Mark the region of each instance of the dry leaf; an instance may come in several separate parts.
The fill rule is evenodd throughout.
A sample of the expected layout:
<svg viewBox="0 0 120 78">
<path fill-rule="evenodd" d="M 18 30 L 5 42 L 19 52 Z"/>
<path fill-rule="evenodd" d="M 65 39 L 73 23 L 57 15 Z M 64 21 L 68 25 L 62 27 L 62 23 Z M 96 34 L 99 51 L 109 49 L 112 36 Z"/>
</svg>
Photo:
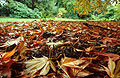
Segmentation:
<svg viewBox="0 0 120 78">
<path fill-rule="evenodd" d="M 14 56 L 14 54 L 16 50 L 16 46 L 12 51 L 8 52 L 1 58 L 3 60 L 1 61 L 5 61 L 8 60 L 13 54 Z"/>
<path fill-rule="evenodd" d="M 86 60 L 78 59 L 71 58 L 65 57 L 65 58 L 61 60 L 61 67 L 65 66 L 70 67 L 76 68 L 80 68 L 78 65 L 86 62 Z"/>
<path fill-rule="evenodd" d="M 109 58 L 108 64 L 108 68 L 104 66 L 103 67 L 107 73 L 111 78 L 119 78 L 120 76 L 120 65 L 119 67 L 120 59 L 117 63 L 117 67 L 114 61 L 113 62 L 111 58 Z M 116 69 L 115 70 L 115 68 L 116 68 Z"/>
<path fill-rule="evenodd" d="M 45 57 L 39 58 L 35 58 L 31 60 L 29 60 L 25 62 L 27 70 L 26 68 L 26 72 L 31 74 L 34 75 L 37 71 L 41 70 L 40 73 L 40 75 L 45 75 L 49 72 L 50 68 L 51 67 L 55 72 L 56 70 L 56 69 L 52 61 L 48 58 L 44 56 Z"/>
<path fill-rule="evenodd" d="M 13 45 L 14 44 L 19 45 L 17 44 L 21 41 L 24 41 L 24 38 L 21 36 L 16 39 L 13 39 L 9 40 L 6 42 L 1 46 L 0 47 L 4 47 Z"/>
<path fill-rule="evenodd" d="M 71 68 L 71 72 L 70 70 L 71 73 L 69 73 L 73 75 L 73 77 L 84 77 L 92 74 L 94 74 L 86 70 L 82 70 L 78 68 Z"/>
<path fill-rule="evenodd" d="M 109 58 L 108 65 L 108 67 L 111 73 L 111 77 L 112 76 L 115 68 L 115 62 L 111 60 L 113 59 Z"/>
<path fill-rule="evenodd" d="M 120 76 L 120 60 L 118 60 L 115 71 L 114 72 L 114 78 L 119 78 Z"/>
<path fill-rule="evenodd" d="M 16 62 L 12 60 L 10 60 L 5 63 L 0 64 L 0 76 L 6 76 L 7 78 L 11 78 L 11 72 L 12 74 L 11 70 L 12 71 L 11 69 L 11 65 Z"/>
<path fill-rule="evenodd" d="M 119 59 L 120 57 L 119 55 L 111 53 L 98 53 L 98 55 L 106 56 L 111 58 L 111 59 L 115 61 Z M 108 59 L 109 61 L 109 58 Z"/>
</svg>

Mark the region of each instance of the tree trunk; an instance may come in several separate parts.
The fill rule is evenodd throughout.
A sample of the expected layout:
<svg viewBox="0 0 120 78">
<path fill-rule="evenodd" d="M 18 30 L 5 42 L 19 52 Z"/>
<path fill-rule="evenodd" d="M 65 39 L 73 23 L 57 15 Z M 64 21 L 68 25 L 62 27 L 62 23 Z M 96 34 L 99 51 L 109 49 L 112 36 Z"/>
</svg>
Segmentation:
<svg viewBox="0 0 120 78">
<path fill-rule="evenodd" d="M 34 10 L 34 0 L 32 0 L 32 10 Z"/>
</svg>

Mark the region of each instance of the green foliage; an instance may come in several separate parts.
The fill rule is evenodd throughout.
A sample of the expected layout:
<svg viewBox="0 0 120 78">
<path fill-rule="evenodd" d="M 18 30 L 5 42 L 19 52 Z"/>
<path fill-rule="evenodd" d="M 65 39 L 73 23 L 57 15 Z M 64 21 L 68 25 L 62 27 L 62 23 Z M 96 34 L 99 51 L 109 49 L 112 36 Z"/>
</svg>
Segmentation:
<svg viewBox="0 0 120 78">
<path fill-rule="evenodd" d="M 47 16 L 47 18 L 50 17 L 56 16 L 58 11 L 58 7 L 56 5 L 56 1 L 54 0 L 43 0 L 37 5 L 39 5 L 38 8 L 41 13 L 42 13 L 42 17 L 46 18 Z"/>
<path fill-rule="evenodd" d="M 102 21 L 106 20 L 113 21 L 120 21 L 120 11 L 119 7 L 120 9 L 120 4 L 118 4 L 120 3 L 116 4 L 116 6 L 111 6 L 107 8 L 107 12 L 106 12 L 103 14 L 99 15 L 100 20 L 104 20 Z"/>
<path fill-rule="evenodd" d="M 69 18 L 78 19 L 77 13 L 73 11 L 75 10 L 74 9 L 75 5 L 74 4 L 75 0 L 69 0 L 66 4 L 66 11 L 67 9 L 66 17 Z"/>
<path fill-rule="evenodd" d="M 88 13 L 92 15 L 90 16 L 92 17 L 88 18 L 88 20 L 92 20 L 103 21 L 120 21 L 120 15 L 119 17 L 120 13 L 120 9 L 118 8 L 120 8 L 120 4 L 115 5 L 117 6 L 113 6 L 113 5 L 108 7 L 106 12 L 98 13 Z"/>
<path fill-rule="evenodd" d="M 74 9 L 75 5 L 74 4 L 75 0 L 55 0 L 57 1 L 56 6 L 59 8 L 57 9 L 65 8 L 63 10 L 67 12 L 63 13 L 63 17 L 69 18 L 78 19 L 77 13 L 73 11 L 75 10 Z M 58 12 L 59 12 L 59 11 L 58 10 Z"/>
<path fill-rule="evenodd" d="M 0 15 L 5 16 L 15 17 L 22 18 L 39 18 L 40 16 L 44 18 L 55 17 L 59 15 L 56 15 L 60 12 L 58 11 L 62 11 L 63 14 L 62 17 L 69 18 L 73 18 L 77 19 L 78 18 L 77 13 L 74 12 L 74 4 L 75 0 L 34 0 L 34 2 L 31 1 L 33 0 L 6 0 L 10 3 L 8 5 L 4 6 L 1 8 L 0 9 L 3 12 Z M 32 10 L 33 8 L 33 4 L 34 6 L 34 10 Z"/>
<path fill-rule="evenodd" d="M 41 14 L 37 9 L 33 10 L 29 8 L 24 4 L 16 1 L 12 2 L 8 3 L 10 4 L 5 5 L 2 7 L 0 9 L 2 11 L 0 15 L 5 16 L 15 17 L 18 18 L 40 18 Z"/>
<path fill-rule="evenodd" d="M 66 8 L 59 8 L 59 12 L 60 10 L 62 13 L 66 13 L 68 12 L 64 9 Z"/>
<path fill-rule="evenodd" d="M 115 16 L 114 14 L 115 19 L 114 20 L 118 21 L 119 20 L 120 22 L 120 3 L 118 3 L 115 7 L 115 14 L 114 12 Z"/>
</svg>

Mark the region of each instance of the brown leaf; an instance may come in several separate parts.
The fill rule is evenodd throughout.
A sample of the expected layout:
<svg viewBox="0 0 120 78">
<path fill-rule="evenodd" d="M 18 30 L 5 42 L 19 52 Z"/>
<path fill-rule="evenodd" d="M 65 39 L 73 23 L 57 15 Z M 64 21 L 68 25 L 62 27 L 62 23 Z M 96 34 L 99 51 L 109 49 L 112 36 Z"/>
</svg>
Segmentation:
<svg viewBox="0 0 120 78">
<path fill-rule="evenodd" d="M 72 73 L 69 73 L 73 75 L 73 77 L 84 77 L 92 74 L 94 74 L 86 70 L 82 70 L 78 68 L 71 68 L 70 72 Z"/>
<path fill-rule="evenodd" d="M 10 69 L 11 65 L 16 61 L 10 60 L 5 63 L 0 64 L 0 76 L 6 76 L 7 78 L 11 78 L 11 67 Z"/>
<path fill-rule="evenodd" d="M 111 58 L 111 59 L 115 61 L 119 59 L 120 57 L 119 55 L 111 53 L 98 53 L 98 55 L 106 56 Z M 110 58 L 106 59 L 109 60 L 109 59 Z"/>
</svg>

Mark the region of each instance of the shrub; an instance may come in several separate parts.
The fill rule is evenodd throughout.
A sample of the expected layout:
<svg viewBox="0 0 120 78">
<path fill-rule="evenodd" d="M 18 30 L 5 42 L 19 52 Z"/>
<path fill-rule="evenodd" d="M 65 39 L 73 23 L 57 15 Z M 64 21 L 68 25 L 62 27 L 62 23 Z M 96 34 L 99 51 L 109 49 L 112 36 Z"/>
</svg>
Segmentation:
<svg viewBox="0 0 120 78">
<path fill-rule="evenodd" d="M 26 5 L 16 1 L 15 1 L 8 3 L 8 4 L 1 7 L 0 10 L 2 11 L 0 15 L 13 17 L 20 18 L 40 18 L 41 14 L 37 9 L 33 10 L 27 7 Z"/>
<path fill-rule="evenodd" d="M 116 21 L 120 21 L 120 3 L 118 3 L 115 7 L 114 20 Z"/>
</svg>

